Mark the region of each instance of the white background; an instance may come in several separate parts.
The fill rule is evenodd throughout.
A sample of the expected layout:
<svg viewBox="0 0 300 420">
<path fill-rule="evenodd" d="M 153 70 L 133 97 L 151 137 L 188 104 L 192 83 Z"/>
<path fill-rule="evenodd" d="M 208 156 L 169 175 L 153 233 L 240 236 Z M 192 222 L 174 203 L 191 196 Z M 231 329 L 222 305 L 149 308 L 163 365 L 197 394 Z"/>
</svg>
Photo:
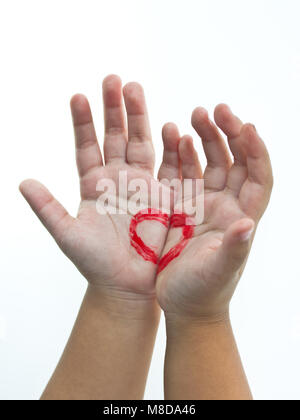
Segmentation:
<svg viewBox="0 0 300 420">
<path fill-rule="evenodd" d="M 90 99 L 99 136 L 103 133 L 101 94 L 100 90 L 102 79 L 109 73 L 118 73 L 125 82 L 136 80 L 143 84 L 146 91 L 158 163 L 162 152 L 160 133 L 162 124 L 167 121 L 177 122 L 182 133 L 194 134 L 190 124 L 190 114 L 198 104 L 207 107 L 211 114 L 216 103 L 225 102 L 245 121 L 253 122 L 268 145 L 274 166 L 275 186 L 271 203 L 258 232 L 247 268 L 233 302 L 232 317 L 235 331 L 245 368 L 256 399 L 300 399 L 300 349 L 299 178 L 300 54 L 299 1 L 285 0 L 235 0 L 85 1 L 2 1 L 0 5 L 1 72 L 0 83 L 1 152 L 0 157 L 1 185 L 0 276 L 0 399 L 35 399 L 39 397 L 57 362 L 71 329 L 86 286 L 83 278 L 60 251 L 18 192 L 18 184 L 23 178 L 32 177 L 41 180 L 74 215 L 79 202 L 78 184 L 73 151 L 73 135 L 69 110 L 69 97 L 77 92 L 85 93 Z M 163 399 L 162 375 L 165 339 L 162 322 L 158 337 L 146 392 L 146 398 Z"/>
</svg>

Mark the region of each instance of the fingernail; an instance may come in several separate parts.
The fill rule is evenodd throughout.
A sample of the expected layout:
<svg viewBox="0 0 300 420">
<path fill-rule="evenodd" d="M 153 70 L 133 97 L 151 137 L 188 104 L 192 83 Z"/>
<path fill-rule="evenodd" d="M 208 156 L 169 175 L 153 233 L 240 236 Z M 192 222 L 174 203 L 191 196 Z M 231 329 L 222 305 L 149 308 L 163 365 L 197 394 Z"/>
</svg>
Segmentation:
<svg viewBox="0 0 300 420">
<path fill-rule="evenodd" d="M 245 232 L 240 236 L 242 237 L 240 237 L 242 242 L 246 242 L 249 241 L 252 236 L 254 229 L 254 228 L 251 229 Z"/>
</svg>

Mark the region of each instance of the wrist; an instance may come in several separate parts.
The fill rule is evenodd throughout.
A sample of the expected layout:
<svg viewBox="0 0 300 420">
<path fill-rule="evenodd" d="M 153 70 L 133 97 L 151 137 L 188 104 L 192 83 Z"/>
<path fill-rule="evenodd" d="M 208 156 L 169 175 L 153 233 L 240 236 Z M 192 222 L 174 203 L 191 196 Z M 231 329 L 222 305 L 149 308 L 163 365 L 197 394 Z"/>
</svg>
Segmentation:
<svg viewBox="0 0 300 420">
<path fill-rule="evenodd" d="M 203 400 L 248 400 L 252 398 L 239 355 L 231 325 L 228 313 L 221 313 L 217 316 L 204 318 L 187 318 L 170 316 L 166 318 L 167 328 L 167 340 L 165 370 L 166 392 L 166 399 Z"/>
<path fill-rule="evenodd" d="M 146 321 L 158 324 L 161 311 L 157 302 L 155 295 L 145 295 L 132 292 L 125 292 L 121 290 L 112 289 L 108 290 L 94 285 L 88 285 L 85 297 L 86 304 L 93 307 L 97 310 L 101 311 L 103 315 L 122 322 L 124 323 L 130 321 Z"/>
<path fill-rule="evenodd" d="M 168 339 L 176 339 L 184 337 L 187 338 L 187 337 L 196 338 L 208 334 L 212 331 L 226 329 L 231 329 L 231 323 L 230 319 L 229 310 L 227 310 L 216 314 L 212 314 L 204 316 L 183 316 L 179 314 L 169 313 L 165 313 L 166 328 L 167 334 Z"/>
</svg>

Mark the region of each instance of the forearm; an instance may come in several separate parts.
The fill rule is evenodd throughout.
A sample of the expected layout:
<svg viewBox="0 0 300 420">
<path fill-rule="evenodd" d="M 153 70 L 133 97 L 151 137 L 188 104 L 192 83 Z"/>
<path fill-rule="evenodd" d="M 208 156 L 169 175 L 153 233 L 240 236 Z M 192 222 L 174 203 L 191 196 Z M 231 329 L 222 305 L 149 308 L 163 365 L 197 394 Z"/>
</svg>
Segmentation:
<svg viewBox="0 0 300 420">
<path fill-rule="evenodd" d="M 46 399 L 142 399 L 153 349 L 159 318 L 159 312 L 155 299 L 143 301 L 134 298 L 130 299 L 124 299 L 120 296 L 109 299 L 103 296 L 100 292 L 89 287 L 86 294 L 73 330 L 61 359 L 54 373 L 41 398 Z"/>
<path fill-rule="evenodd" d="M 184 400 L 252 400 L 252 395 L 242 365 L 232 330 L 229 317 L 213 322 L 188 321 L 175 319 L 167 319 L 167 344 L 165 364 L 165 399 Z"/>
</svg>

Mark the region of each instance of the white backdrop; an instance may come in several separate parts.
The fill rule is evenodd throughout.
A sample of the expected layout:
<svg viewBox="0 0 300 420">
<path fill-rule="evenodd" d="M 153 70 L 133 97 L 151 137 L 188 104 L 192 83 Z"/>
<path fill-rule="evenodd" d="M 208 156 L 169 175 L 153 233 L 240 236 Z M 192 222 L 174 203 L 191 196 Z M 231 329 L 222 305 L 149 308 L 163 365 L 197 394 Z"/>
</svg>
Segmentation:
<svg viewBox="0 0 300 420">
<path fill-rule="evenodd" d="M 78 180 L 74 161 L 73 134 L 69 109 L 69 97 L 76 92 L 85 93 L 90 99 L 99 136 L 102 137 L 102 109 L 100 88 L 102 80 L 109 73 L 118 73 L 125 82 L 136 80 L 143 84 L 146 92 L 158 164 L 162 153 L 160 133 L 163 122 L 172 121 L 178 123 L 182 133 L 194 134 L 190 124 L 191 111 L 198 105 L 206 106 L 212 114 L 215 104 L 226 102 L 245 121 L 253 122 L 269 147 L 274 167 L 275 187 L 270 207 L 260 226 L 249 262 L 232 306 L 232 317 L 238 343 L 252 389 L 256 399 L 300 399 L 300 304 L 299 227 L 300 204 L 298 187 L 300 143 L 298 123 L 300 112 L 300 31 L 299 24 L 300 4 L 298 0 L 162 0 L 34 1 L 0 1 L 1 75 L 0 79 L 1 151 L 0 158 L 1 184 L 0 371 L 0 399 L 35 399 L 39 397 L 57 362 L 71 329 L 85 289 L 85 281 L 63 254 L 30 210 L 18 191 L 18 183 L 26 177 L 35 177 L 44 183 L 74 215 L 79 202 Z M 153 400 L 163 398 L 163 363 L 165 340 L 164 329 L 161 323 L 145 397 Z"/>
</svg>

